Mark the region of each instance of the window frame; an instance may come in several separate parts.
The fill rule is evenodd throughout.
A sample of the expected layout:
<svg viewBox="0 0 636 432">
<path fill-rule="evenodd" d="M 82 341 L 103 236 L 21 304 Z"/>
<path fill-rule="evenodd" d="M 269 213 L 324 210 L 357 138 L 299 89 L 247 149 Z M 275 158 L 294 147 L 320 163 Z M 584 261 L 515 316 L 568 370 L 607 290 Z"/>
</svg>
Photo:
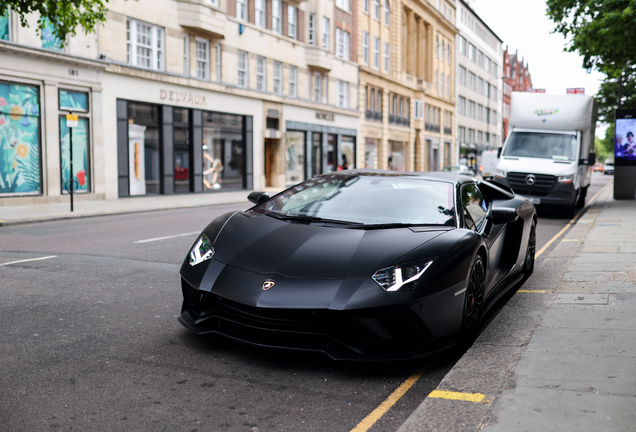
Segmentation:
<svg viewBox="0 0 636 432">
<path fill-rule="evenodd" d="M 262 56 L 256 56 L 256 90 L 259 91 L 266 92 L 267 88 L 267 59 Z"/>
<path fill-rule="evenodd" d="M 329 50 L 330 48 L 330 22 L 329 18 L 325 17 L 323 17 L 322 24 L 322 47 L 325 49 Z"/>
<path fill-rule="evenodd" d="M 373 68 L 380 70 L 380 38 L 374 36 L 373 57 Z"/>
<path fill-rule="evenodd" d="M 363 62 L 365 65 L 369 65 L 369 33 L 363 30 L 362 35 L 362 52 Z"/>
<path fill-rule="evenodd" d="M 337 100 L 337 107 L 349 109 L 349 94 L 350 88 L 348 82 L 340 80 L 337 80 L 337 93 L 338 91 Z"/>
<path fill-rule="evenodd" d="M 293 39 L 298 39 L 298 10 L 294 5 L 288 4 L 287 22 L 288 30 L 287 32 L 289 37 Z"/>
<path fill-rule="evenodd" d="M 165 28 L 140 20 L 128 17 L 127 20 L 127 53 L 128 55 L 127 64 L 133 66 L 148 70 L 153 70 L 163 72 L 165 71 Z M 150 29 L 149 35 L 144 35 L 150 39 L 150 44 L 143 45 L 138 42 L 138 26 L 145 26 Z M 140 64 L 139 57 L 139 48 L 149 50 L 148 65 Z"/>
<path fill-rule="evenodd" d="M 248 9 L 248 0 L 235 0 L 236 2 L 236 18 L 239 20 L 244 21 L 248 21 L 249 12 Z"/>
<path fill-rule="evenodd" d="M 289 65 L 289 96 L 297 99 L 298 77 L 298 70 L 297 66 L 291 65 Z"/>
<path fill-rule="evenodd" d="M 206 39 L 198 37 L 195 37 L 195 48 L 196 70 L 196 77 L 201 80 L 210 81 L 210 41 Z M 206 53 L 205 59 L 199 56 L 200 53 Z M 199 44 L 201 44 L 207 48 L 203 49 L 199 49 Z M 202 69 L 200 68 L 202 65 Z"/>
<path fill-rule="evenodd" d="M 249 88 L 249 56 L 246 51 L 238 50 L 237 53 L 237 87 L 246 89 Z M 244 68 L 241 68 L 242 58 L 244 59 Z"/>
<path fill-rule="evenodd" d="M 389 74 L 390 70 L 390 43 L 386 42 L 384 44 L 384 72 Z"/>
<path fill-rule="evenodd" d="M 283 2 L 280 0 L 272 0 L 272 31 L 278 34 L 282 34 L 283 6 Z"/>
<path fill-rule="evenodd" d="M 273 93 L 277 95 L 282 95 L 283 91 L 282 86 L 283 81 L 282 66 L 282 62 L 278 61 L 273 61 Z"/>
<path fill-rule="evenodd" d="M 262 28 L 266 28 L 266 0 L 255 0 L 255 10 L 254 15 L 255 25 Z M 258 8 L 260 4 L 261 8 Z"/>
</svg>

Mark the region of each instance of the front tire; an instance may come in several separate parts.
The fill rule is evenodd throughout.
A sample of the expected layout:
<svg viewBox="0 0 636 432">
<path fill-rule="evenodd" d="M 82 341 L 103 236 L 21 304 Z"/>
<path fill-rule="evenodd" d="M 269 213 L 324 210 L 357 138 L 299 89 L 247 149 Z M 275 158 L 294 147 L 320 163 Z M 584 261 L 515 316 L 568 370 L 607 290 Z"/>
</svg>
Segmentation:
<svg viewBox="0 0 636 432">
<path fill-rule="evenodd" d="M 463 346 L 467 348 L 472 344 L 479 334 L 483 312 L 485 292 L 485 268 L 483 258 L 479 255 L 477 255 L 471 267 L 466 290 L 463 312 L 461 337 L 460 341 Z"/>
</svg>

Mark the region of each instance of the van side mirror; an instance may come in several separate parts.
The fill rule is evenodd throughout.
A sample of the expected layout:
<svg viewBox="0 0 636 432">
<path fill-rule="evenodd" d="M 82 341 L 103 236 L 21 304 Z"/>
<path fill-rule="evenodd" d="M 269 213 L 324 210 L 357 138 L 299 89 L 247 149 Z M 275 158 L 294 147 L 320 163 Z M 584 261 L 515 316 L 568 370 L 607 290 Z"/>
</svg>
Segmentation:
<svg viewBox="0 0 636 432">
<path fill-rule="evenodd" d="M 502 153 L 502 147 L 499 147 L 497 150 L 497 158 L 500 158 Z"/>
<path fill-rule="evenodd" d="M 596 161 L 596 154 L 592 152 L 592 153 L 589 154 L 588 163 L 589 166 L 594 166 Z"/>
<path fill-rule="evenodd" d="M 253 203 L 255 204 L 259 204 L 265 201 L 270 198 L 269 194 L 267 192 L 253 191 L 255 192 L 251 192 L 248 196 L 248 200 Z"/>
</svg>

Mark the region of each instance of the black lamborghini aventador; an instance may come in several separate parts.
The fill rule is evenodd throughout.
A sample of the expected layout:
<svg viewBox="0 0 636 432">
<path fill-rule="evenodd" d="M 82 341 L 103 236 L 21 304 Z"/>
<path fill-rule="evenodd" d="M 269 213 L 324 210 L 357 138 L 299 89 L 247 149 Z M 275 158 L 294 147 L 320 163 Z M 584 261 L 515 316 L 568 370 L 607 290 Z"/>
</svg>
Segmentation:
<svg viewBox="0 0 636 432">
<path fill-rule="evenodd" d="M 198 334 L 213 333 L 252 345 L 321 352 L 335 359 L 407 359 L 429 354 L 458 343 L 470 343 L 478 334 L 482 316 L 502 295 L 530 275 L 534 269 L 536 210 L 526 199 L 501 186 L 452 173 L 401 173 L 372 170 L 350 170 L 320 175 L 271 197 L 267 193 L 253 192 L 248 198 L 257 205 L 248 210 L 225 214 L 210 223 L 194 243 L 181 268 L 183 301 L 180 323 Z"/>
</svg>

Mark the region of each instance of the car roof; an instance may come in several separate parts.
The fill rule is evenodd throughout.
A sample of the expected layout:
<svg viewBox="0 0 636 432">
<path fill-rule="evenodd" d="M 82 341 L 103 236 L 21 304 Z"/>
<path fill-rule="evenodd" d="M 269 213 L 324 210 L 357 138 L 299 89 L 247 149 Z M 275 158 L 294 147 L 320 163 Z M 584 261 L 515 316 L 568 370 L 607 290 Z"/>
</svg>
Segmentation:
<svg viewBox="0 0 636 432">
<path fill-rule="evenodd" d="M 459 174 L 452 172 L 433 171 L 431 172 L 401 172 L 388 170 L 368 169 L 356 169 L 352 170 L 338 171 L 320 175 L 325 176 L 336 174 L 341 175 L 372 176 L 390 176 L 410 178 L 416 178 L 426 180 L 441 180 L 456 183 L 464 183 L 473 182 L 477 179 L 468 176 Z"/>
</svg>

